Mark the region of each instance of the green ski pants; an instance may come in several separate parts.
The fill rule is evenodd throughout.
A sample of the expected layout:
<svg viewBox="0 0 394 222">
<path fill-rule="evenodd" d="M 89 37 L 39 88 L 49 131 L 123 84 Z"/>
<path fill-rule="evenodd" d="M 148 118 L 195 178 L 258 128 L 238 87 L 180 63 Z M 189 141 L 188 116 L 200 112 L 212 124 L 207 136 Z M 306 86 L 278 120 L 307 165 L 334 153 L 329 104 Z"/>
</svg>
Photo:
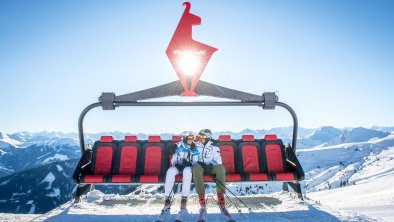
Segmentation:
<svg viewBox="0 0 394 222">
<path fill-rule="evenodd" d="M 217 193 L 224 193 L 225 191 L 225 169 L 223 165 L 219 164 L 220 165 L 215 165 L 211 168 L 211 172 L 204 172 L 204 168 L 198 164 L 197 164 L 193 166 L 192 170 L 193 180 L 196 188 L 197 194 L 204 194 L 205 192 L 204 179 L 204 174 L 209 176 L 209 173 L 218 181 L 216 187 L 216 188 Z M 221 185 L 223 184 L 224 186 Z"/>
</svg>

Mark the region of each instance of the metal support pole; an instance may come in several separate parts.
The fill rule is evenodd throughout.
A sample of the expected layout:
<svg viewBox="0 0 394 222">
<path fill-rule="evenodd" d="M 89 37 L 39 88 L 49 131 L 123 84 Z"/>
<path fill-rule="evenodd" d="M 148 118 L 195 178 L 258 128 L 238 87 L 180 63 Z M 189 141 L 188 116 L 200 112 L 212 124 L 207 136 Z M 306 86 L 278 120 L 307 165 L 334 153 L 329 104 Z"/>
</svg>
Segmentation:
<svg viewBox="0 0 394 222">
<path fill-rule="evenodd" d="M 80 144 L 81 156 L 84 153 L 85 149 L 84 135 L 83 128 L 83 121 L 86 114 L 92 109 L 96 107 L 102 106 L 101 105 L 101 103 L 97 102 L 99 103 L 94 103 L 85 108 L 80 115 L 78 123 L 78 127 L 79 135 Z"/>
</svg>

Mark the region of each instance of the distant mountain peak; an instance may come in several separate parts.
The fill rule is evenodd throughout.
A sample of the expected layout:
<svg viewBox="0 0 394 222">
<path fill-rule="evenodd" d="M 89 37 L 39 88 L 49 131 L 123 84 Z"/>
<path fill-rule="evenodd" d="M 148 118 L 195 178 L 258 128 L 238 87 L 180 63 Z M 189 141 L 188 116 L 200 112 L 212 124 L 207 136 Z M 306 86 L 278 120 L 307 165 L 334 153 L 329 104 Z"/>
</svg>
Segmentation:
<svg viewBox="0 0 394 222">
<path fill-rule="evenodd" d="M 3 140 L 9 139 L 9 137 L 6 133 L 0 132 L 0 139 Z"/>
<path fill-rule="evenodd" d="M 10 147 L 17 147 L 22 144 L 20 141 L 16 140 L 13 139 L 8 136 L 8 134 L 1 132 L 0 133 L 0 148 L 8 147 L 12 146 Z"/>
</svg>

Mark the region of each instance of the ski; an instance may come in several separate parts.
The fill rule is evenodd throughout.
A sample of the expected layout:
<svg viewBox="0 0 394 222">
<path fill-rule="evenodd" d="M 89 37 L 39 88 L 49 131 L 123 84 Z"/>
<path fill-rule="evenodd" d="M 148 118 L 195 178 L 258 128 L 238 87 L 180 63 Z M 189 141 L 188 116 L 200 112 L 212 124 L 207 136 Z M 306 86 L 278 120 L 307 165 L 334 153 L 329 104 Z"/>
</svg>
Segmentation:
<svg viewBox="0 0 394 222">
<path fill-rule="evenodd" d="M 164 222 L 167 216 L 170 212 L 170 207 L 164 207 L 161 212 L 160 214 L 155 221 L 156 222 Z"/>
<path fill-rule="evenodd" d="M 175 222 L 183 222 L 185 217 L 188 213 L 188 212 L 186 208 L 182 208 L 178 213 L 175 219 Z"/>
<path fill-rule="evenodd" d="M 199 211 L 199 217 L 197 221 L 198 222 L 205 222 L 206 220 L 206 214 L 207 212 L 205 206 L 203 207 L 201 207 Z"/>
<path fill-rule="evenodd" d="M 235 222 L 235 220 L 233 219 L 228 211 L 225 206 L 219 206 L 220 210 L 222 214 L 225 218 L 226 222 Z"/>
</svg>

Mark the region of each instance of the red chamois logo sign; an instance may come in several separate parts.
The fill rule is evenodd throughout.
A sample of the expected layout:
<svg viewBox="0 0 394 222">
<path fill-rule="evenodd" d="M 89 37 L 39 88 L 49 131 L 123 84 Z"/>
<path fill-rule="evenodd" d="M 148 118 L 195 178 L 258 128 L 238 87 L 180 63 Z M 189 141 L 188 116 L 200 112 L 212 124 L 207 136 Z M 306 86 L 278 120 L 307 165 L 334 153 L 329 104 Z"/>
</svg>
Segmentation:
<svg viewBox="0 0 394 222">
<path fill-rule="evenodd" d="M 194 90 L 202 74 L 212 55 L 217 49 L 203 43 L 193 40 L 192 35 L 192 26 L 199 25 L 201 24 L 201 19 L 200 17 L 190 13 L 191 4 L 187 1 L 182 4 L 186 7 L 181 18 L 173 36 L 167 48 L 166 53 L 177 74 L 184 91 L 180 96 L 197 96 L 197 94 Z"/>
</svg>

